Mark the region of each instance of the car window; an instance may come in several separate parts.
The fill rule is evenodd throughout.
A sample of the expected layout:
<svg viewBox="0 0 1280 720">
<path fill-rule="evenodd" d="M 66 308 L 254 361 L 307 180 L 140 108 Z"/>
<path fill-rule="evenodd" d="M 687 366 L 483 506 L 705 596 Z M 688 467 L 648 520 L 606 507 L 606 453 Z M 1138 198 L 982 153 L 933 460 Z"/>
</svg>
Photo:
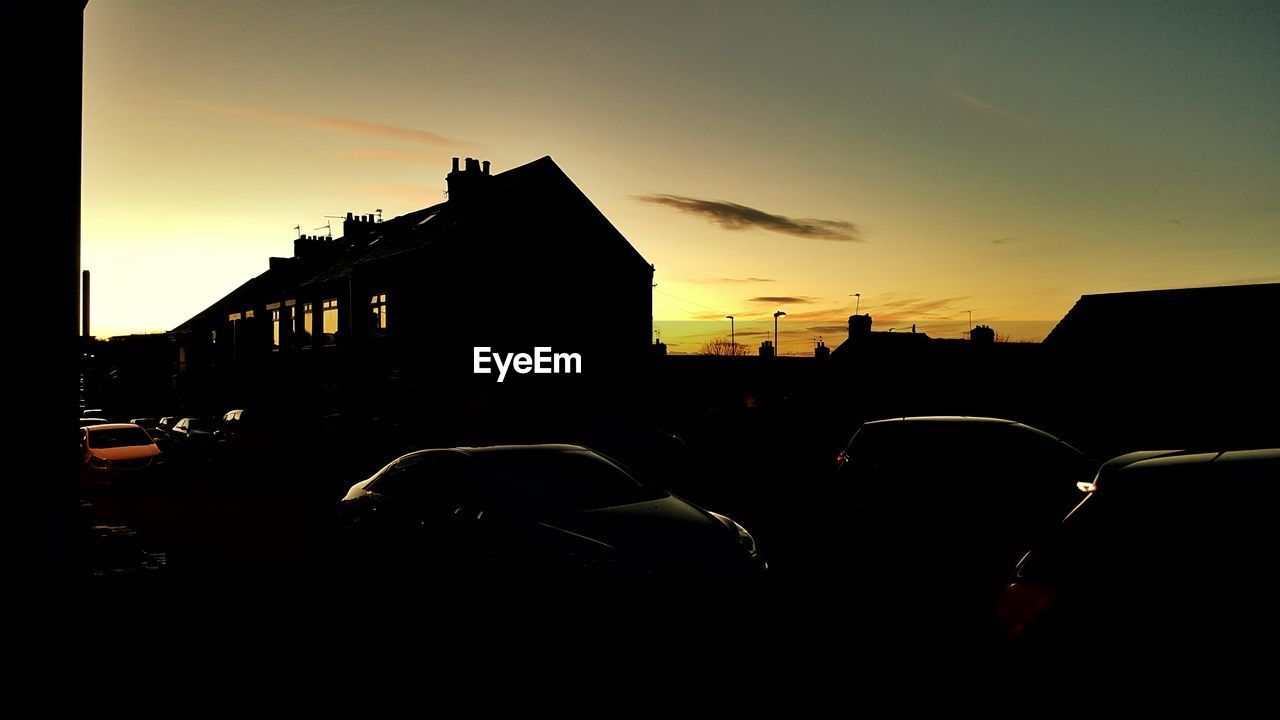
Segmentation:
<svg viewBox="0 0 1280 720">
<path fill-rule="evenodd" d="M 599 455 L 584 450 L 559 452 L 537 451 L 508 451 L 478 455 L 474 489 L 483 500 L 510 510 L 548 515 L 636 503 L 666 497 L 666 492 L 631 475 Z"/>
<path fill-rule="evenodd" d="M 450 502 L 460 499 L 463 470 L 468 458 L 456 452 L 424 452 L 403 458 L 388 466 L 376 476 L 367 489 L 382 495 L 410 502 Z"/>
<path fill-rule="evenodd" d="M 153 444 L 150 437 L 142 428 L 132 427 L 128 428 L 117 428 L 97 430 L 88 433 L 88 447 L 102 449 L 135 446 L 143 446 Z"/>
</svg>

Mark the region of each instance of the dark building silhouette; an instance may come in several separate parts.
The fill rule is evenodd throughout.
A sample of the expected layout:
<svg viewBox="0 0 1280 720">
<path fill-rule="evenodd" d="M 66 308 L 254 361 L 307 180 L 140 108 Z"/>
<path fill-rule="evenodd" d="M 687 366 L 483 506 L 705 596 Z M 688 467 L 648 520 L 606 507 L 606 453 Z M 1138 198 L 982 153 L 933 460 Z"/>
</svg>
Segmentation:
<svg viewBox="0 0 1280 720">
<path fill-rule="evenodd" d="M 495 175 L 487 162 L 453 159 L 447 201 L 382 222 L 371 215 L 346 214 L 340 238 L 305 236 L 296 239 L 292 258 L 271 258 L 268 268 L 175 329 L 179 384 L 186 405 L 217 409 L 257 402 L 291 402 L 317 408 L 364 409 L 371 413 L 423 412 L 462 407 L 481 410 L 508 402 L 533 406 L 585 398 L 608 404 L 636 387 L 634 373 L 648 364 L 653 268 L 548 156 Z M 579 375 L 508 374 L 500 384 L 497 373 L 474 374 L 474 347 L 489 347 L 491 353 L 534 353 L 537 346 L 581 357 Z"/>
<path fill-rule="evenodd" d="M 1045 384 L 1042 403 L 1093 438 L 1096 445 L 1113 452 L 1148 447 L 1266 447 L 1280 442 L 1280 428 L 1270 414 L 1280 398 L 1275 368 L 1280 364 L 1274 334 L 1280 307 L 1280 283 L 1083 295 L 1043 342 L 1047 371 L 1053 382 Z"/>
<path fill-rule="evenodd" d="M 872 317 L 868 314 L 855 314 L 848 317 L 849 337 L 832 352 L 832 357 L 842 361 L 866 354 L 886 354 L 921 353 L 928 349 L 930 338 L 926 333 L 917 333 L 913 324 L 912 332 L 872 331 Z"/>
<path fill-rule="evenodd" d="M 1269 357 L 1274 368 L 1275 343 L 1262 341 L 1266 335 L 1273 335 L 1280 312 L 1280 283 L 1083 295 L 1043 341 L 1047 350 L 1080 363 L 1105 363 L 1147 368 L 1183 368 L 1188 363 L 1220 366 L 1234 359 L 1252 366 Z"/>
</svg>

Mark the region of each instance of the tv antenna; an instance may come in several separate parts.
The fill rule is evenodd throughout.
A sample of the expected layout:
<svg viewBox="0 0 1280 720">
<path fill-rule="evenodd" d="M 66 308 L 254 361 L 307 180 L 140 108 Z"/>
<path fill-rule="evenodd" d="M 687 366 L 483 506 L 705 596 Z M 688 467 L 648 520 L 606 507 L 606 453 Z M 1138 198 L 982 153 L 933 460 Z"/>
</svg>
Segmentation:
<svg viewBox="0 0 1280 720">
<path fill-rule="evenodd" d="M 324 229 L 327 231 L 327 235 L 328 239 L 332 240 L 332 230 L 331 223 L 327 220 L 325 225 L 313 229 L 316 230 Z"/>
</svg>

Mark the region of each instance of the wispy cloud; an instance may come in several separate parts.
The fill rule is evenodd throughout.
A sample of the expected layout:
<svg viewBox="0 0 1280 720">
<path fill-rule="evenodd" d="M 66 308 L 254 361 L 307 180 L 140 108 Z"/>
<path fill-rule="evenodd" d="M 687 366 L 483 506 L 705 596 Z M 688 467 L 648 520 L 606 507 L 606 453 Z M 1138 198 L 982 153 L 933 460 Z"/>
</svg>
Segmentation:
<svg viewBox="0 0 1280 720">
<path fill-rule="evenodd" d="M 759 283 L 767 283 L 776 282 L 776 280 L 771 278 L 755 277 L 731 278 L 723 277 L 721 278 L 699 279 L 690 280 L 689 282 L 704 284 L 736 284 Z"/>
<path fill-rule="evenodd" d="M 963 106 L 973 111 L 1025 128 L 1035 127 L 1037 123 L 1030 117 L 1013 112 L 963 92 L 949 88 L 944 88 L 944 92 Z"/>
<path fill-rule="evenodd" d="M 863 303 L 863 310 L 871 314 L 877 325 L 906 321 L 945 320 L 955 319 L 963 315 L 966 309 L 957 304 L 975 297 L 971 295 L 936 298 L 923 298 L 916 296 L 899 297 L 891 294 L 880 299 Z"/>
<path fill-rule="evenodd" d="M 390 185 L 365 185 L 358 188 L 360 192 L 384 197 L 392 197 L 410 202 L 419 203 L 425 202 L 432 203 L 440 200 L 440 188 L 430 188 L 425 186 L 402 184 L 392 184 Z"/>
<path fill-rule="evenodd" d="M 334 155 L 341 159 L 368 160 L 383 160 L 397 162 L 405 162 L 438 166 L 449 161 L 446 153 L 396 148 L 350 148 L 338 152 Z"/>
<path fill-rule="evenodd" d="M 431 131 L 347 118 L 338 118 L 327 116 L 284 113 L 259 108 L 189 101 L 178 101 L 179 105 L 215 114 L 252 120 L 290 127 L 310 127 L 434 146 L 456 148 L 473 148 L 479 146 L 475 142 L 447 137 Z"/>
<path fill-rule="evenodd" d="M 747 299 L 747 302 L 778 304 L 810 304 L 820 299 L 806 296 L 760 296 Z"/>
<path fill-rule="evenodd" d="M 802 238 L 842 242 L 864 242 L 861 229 L 857 224 L 847 221 L 789 217 L 726 201 L 708 200 L 669 194 L 652 194 L 633 197 L 641 201 L 666 206 L 688 214 L 696 215 L 727 230 L 761 229 Z"/>
</svg>

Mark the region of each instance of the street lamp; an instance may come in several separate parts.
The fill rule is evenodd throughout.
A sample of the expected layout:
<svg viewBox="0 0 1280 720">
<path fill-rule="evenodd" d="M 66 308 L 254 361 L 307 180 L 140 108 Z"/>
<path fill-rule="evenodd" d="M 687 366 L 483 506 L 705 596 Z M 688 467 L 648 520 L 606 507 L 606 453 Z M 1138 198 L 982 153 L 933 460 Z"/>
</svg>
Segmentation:
<svg viewBox="0 0 1280 720">
<path fill-rule="evenodd" d="M 778 358 L 778 318 L 787 315 L 784 311 L 779 310 L 774 313 L 773 317 L 775 321 L 774 348 L 774 356 Z"/>
<path fill-rule="evenodd" d="M 736 336 L 734 327 L 735 319 L 731 314 L 725 317 L 731 321 L 731 356 L 736 356 Z"/>
</svg>

